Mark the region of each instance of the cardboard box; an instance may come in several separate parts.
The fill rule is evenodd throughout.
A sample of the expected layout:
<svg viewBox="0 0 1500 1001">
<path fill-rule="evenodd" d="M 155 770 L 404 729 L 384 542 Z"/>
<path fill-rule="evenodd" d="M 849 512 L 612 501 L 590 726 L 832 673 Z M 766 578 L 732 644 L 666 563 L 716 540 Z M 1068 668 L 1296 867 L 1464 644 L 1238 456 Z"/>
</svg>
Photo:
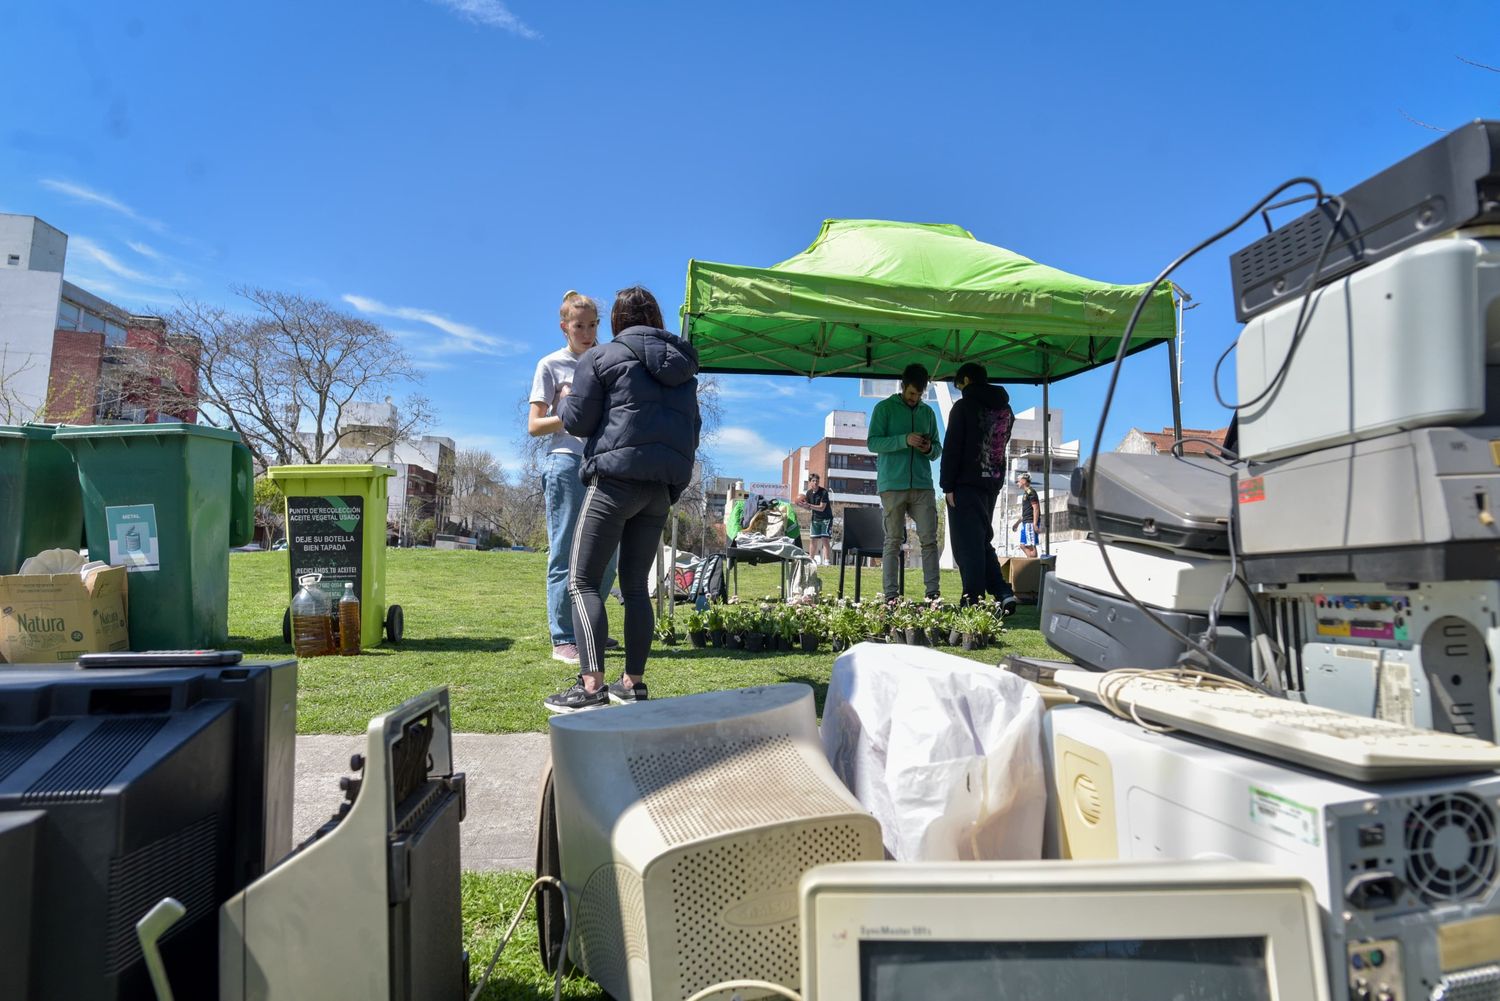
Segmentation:
<svg viewBox="0 0 1500 1001">
<path fill-rule="evenodd" d="M 1037 558 L 1011 557 L 1002 563 L 1002 573 L 1010 583 L 1019 600 L 1029 603 L 1035 603 L 1040 593 L 1043 575 L 1054 570 L 1055 556 L 1045 556 Z"/>
<path fill-rule="evenodd" d="M 86 583 L 77 573 L 0 576 L 0 661 L 15 663 L 46 663 L 75 660 L 81 653 L 129 650 L 127 602 L 127 572 L 125 567 L 108 567 L 92 573 Z"/>
</svg>

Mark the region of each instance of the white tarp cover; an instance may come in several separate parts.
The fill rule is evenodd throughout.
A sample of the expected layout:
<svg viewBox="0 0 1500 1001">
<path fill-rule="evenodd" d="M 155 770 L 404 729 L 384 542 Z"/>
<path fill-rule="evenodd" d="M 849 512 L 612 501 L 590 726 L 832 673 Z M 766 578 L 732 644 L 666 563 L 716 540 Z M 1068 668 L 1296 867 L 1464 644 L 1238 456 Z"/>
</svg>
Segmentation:
<svg viewBox="0 0 1500 1001">
<path fill-rule="evenodd" d="M 822 740 L 833 769 L 881 825 L 886 851 L 897 860 L 1040 859 L 1047 797 L 1044 767 L 1041 696 L 1021 678 L 998 668 L 926 648 L 861 643 L 836 658 L 824 709 Z"/>
</svg>

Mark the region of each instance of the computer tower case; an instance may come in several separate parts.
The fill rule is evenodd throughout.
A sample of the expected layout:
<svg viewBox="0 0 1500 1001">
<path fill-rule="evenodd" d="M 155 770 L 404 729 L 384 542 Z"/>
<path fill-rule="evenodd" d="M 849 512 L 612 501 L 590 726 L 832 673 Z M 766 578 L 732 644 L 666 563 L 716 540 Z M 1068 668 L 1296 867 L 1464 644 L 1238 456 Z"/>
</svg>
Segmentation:
<svg viewBox="0 0 1500 1001">
<path fill-rule="evenodd" d="M 1336 778 L 1183 735 L 1149 731 L 1094 706 L 1055 706 L 1045 717 L 1050 770 L 1057 803 L 1058 855 L 1090 859 L 1228 859 L 1269 863 L 1309 881 L 1322 907 L 1331 994 L 1337 1001 L 1424 1001 L 1434 998 L 1492 998 L 1500 988 L 1500 891 L 1497 886 L 1500 775 L 1482 774 L 1364 784 Z"/>
</svg>

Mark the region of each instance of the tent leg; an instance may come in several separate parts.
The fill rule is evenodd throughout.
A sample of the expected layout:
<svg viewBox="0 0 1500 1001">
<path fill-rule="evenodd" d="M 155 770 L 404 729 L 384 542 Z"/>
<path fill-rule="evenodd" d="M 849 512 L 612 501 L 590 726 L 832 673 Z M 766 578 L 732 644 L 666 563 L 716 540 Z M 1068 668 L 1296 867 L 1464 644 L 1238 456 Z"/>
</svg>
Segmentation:
<svg viewBox="0 0 1500 1001">
<path fill-rule="evenodd" d="M 1173 419 L 1174 441 L 1180 441 L 1183 433 L 1182 427 L 1180 386 L 1178 380 L 1177 349 L 1174 340 L 1170 339 L 1165 342 L 1169 367 L 1169 382 L 1171 390 L 1171 400 Z"/>
<path fill-rule="evenodd" d="M 675 516 L 675 504 L 668 508 L 672 526 L 671 539 L 671 560 L 669 564 L 668 609 L 668 615 L 675 615 L 675 571 L 678 554 L 678 522 Z"/>
<path fill-rule="evenodd" d="M 1049 379 L 1042 382 L 1043 402 L 1043 418 L 1042 423 L 1043 437 L 1044 469 L 1043 473 L 1044 485 L 1042 496 L 1044 533 L 1042 555 L 1050 555 L 1050 520 L 1051 466 L 1050 433 Z"/>
</svg>

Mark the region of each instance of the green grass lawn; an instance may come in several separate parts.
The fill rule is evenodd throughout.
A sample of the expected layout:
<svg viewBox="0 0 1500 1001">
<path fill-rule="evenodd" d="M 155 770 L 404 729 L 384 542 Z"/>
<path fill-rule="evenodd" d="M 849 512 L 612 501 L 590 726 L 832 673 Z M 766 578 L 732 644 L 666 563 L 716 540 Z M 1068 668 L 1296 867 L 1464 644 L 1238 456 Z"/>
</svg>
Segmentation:
<svg viewBox="0 0 1500 1001">
<path fill-rule="evenodd" d="M 431 687 L 449 685 L 454 725 L 459 732 L 544 732 L 547 716 L 540 700 L 570 681 L 573 669 L 550 659 L 544 588 L 546 557 L 543 553 L 388 550 L 388 600 L 402 606 L 406 616 L 405 638 L 399 649 L 383 645 L 356 658 L 329 657 L 306 660 L 299 665 L 298 729 L 302 733 L 362 733 L 370 718 Z M 821 706 L 835 656 L 826 646 L 816 655 L 734 652 L 655 645 L 648 671 L 653 698 L 766 683 L 797 681 L 813 686 Z M 289 656 L 290 648 L 281 640 L 282 616 L 290 594 L 286 552 L 230 555 L 230 645 L 252 656 Z M 533 878 L 530 872 L 470 872 L 463 875 L 462 900 L 465 941 L 476 983 Z M 534 918 L 529 912 L 498 962 L 483 1001 L 541 1001 L 552 997 L 552 983 L 539 962 Z M 1037 608 L 1024 606 L 1008 622 L 1000 646 L 966 655 L 992 664 L 1006 651 L 1053 657 L 1037 629 Z M 748 566 L 740 570 L 740 595 L 750 599 L 777 592 L 777 574 L 774 566 Z M 603 999 L 602 990 L 581 977 L 565 982 L 565 998 Z M 944 571 L 941 586 L 951 600 L 959 594 L 957 573 Z M 879 593 L 879 571 L 865 570 L 864 594 Z M 837 589 L 837 568 L 823 573 L 826 595 Z M 920 598 L 920 574 L 907 574 L 908 594 Z M 611 681 L 623 665 L 622 653 L 607 656 Z M 611 600 L 609 613 L 616 628 L 621 623 L 622 609 Z"/>
<path fill-rule="evenodd" d="M 384 644 L 355 658 L 327 657 L 306 660 L 299 665 L 298 730 L 302 733 L 362 733 L 370 718 L 429 688 L 448 685 L 456 731 L 494 733 L 545 731 L 547 714 L 540 701 L 572 680 L 573 668 L 552 660 L 545 610 L 545 553 L 485 552 L 390 549 L 387 555 L 387 595 L 405 611 L 405 636 L 399 649 Z M 817 654 L 728 651 L 656 644 L 647 670 L 653 698 L 795 680 L 812 686 L 822 701 L 835 655 L 826 646 Z M 230 560 L 230 645 L 254 656 L 289 656 L 291 648 L 281 640 L 282 617 L 289 598 L 289 572 L 286 552 L 232 554 Z M 1054 658 L 1038 630 L 1036 607 L 1024 606 L 1009 620 L 999 647 L 963 655 L 994 664 L 1005 651 Z M 776 593 L 779 584 L 775 566 L 744 566 L 740 571 L 740 595 L 746 599 Z M 960 585 L 955 571 L 943 571 L 943 594 L 956 601 Z M 623 666 L 623 652 L 613 650 L 607 657 L 608 678 L 614 681 Z M 879 571 L 865 570 L 863 594 L 879 593 Z M 837 591 L 837 567 L 823 571 L 824 594 Z M 907 573 L 907 594 L 920 598 L 921 574 Z M 622 608 L 611 599 L 608 611 L 616 631 L 622 623 Z"/>
</svg>

